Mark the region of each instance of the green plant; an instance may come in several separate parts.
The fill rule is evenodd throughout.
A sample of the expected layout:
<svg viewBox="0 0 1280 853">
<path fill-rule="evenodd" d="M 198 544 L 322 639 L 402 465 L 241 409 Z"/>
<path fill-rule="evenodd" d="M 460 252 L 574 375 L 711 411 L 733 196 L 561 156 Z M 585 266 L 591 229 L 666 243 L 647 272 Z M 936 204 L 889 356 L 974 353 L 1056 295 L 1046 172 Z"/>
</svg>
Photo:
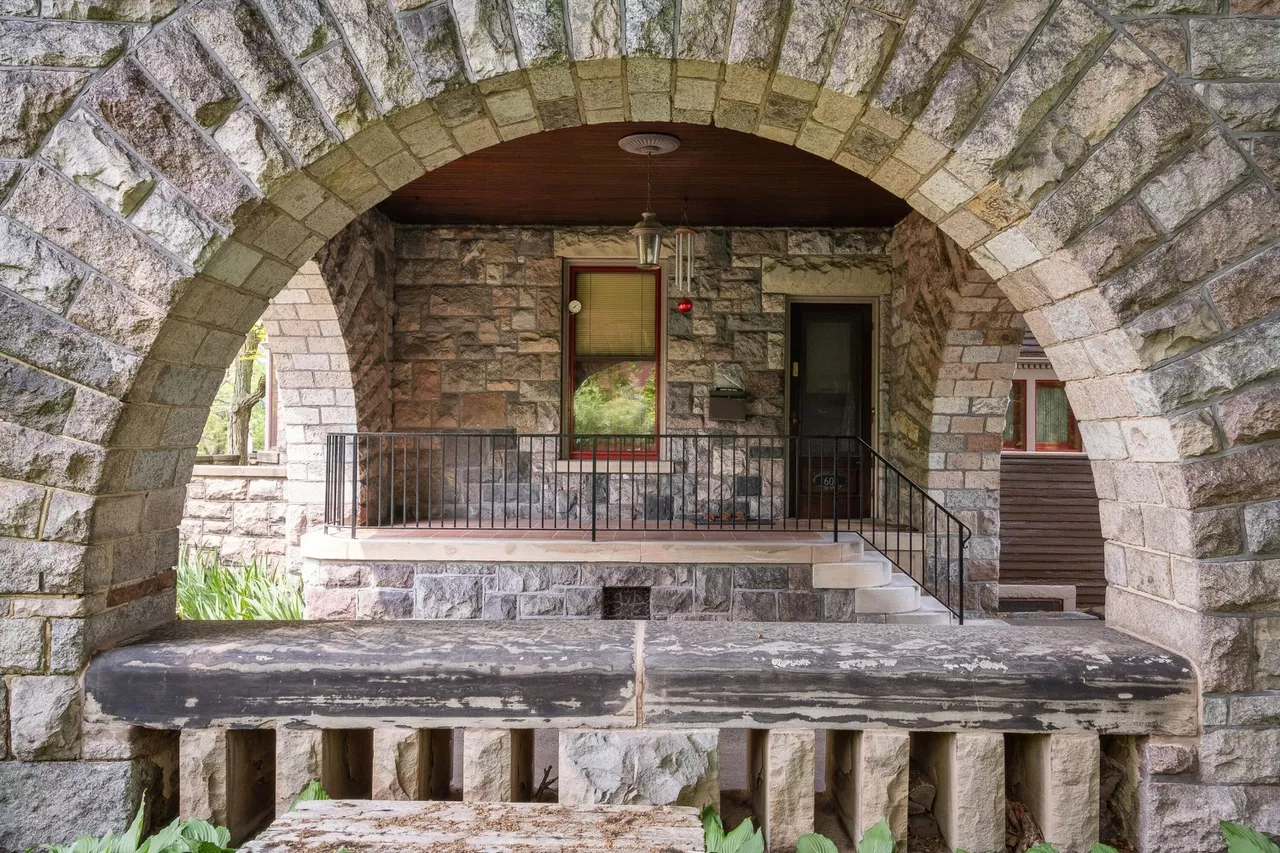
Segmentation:
<svg viewBox="0 0 1280 853">
<path fill-rule="evenodd" d="M 765 847 L 762 833 L 754 828 L 750 818 L 746 818 L 733 830 L 726 833 L 720 816 L 712 806 L 706 806 L 701 814 L 704 831 L 706 853 L 764 853 Z"/>
<path fill-rule="evenodd" d="M 230 831 L 223 827 L 215 827 L 205 821 L 195 819 L 184 821 L 177 819 L 144 841 L 141 837 L 146 806 L 145 795 L 137 813 L 128 830 L 119 836 L 109 833 L 99 838 L 80 836 L 70 845 L 46 844 L 36 848 L 44 853 L 230 853 Z"/>
<path fill-rule="evenodd" d="M 1280 853 L 1280 848 L 1268 838 L 1256 830 L 1226 821 L 1220 821 L 1219 826 L 1222 834 L 1227 843 L 1227 853 Z"/>
<path fill-rule="evenodd" d="M 838 853 L 838 849 L 832 840 L 823 835 L 816 833 L 807 833 L 798 837 L 796 849 L 797 853 Z"/>
<path fill-rule="evenodd" d="M 866 832 L 858 845 L 859 853 L 895 853 L 897 846 L 891 830 L 886 820 L 881 819 Z"/>
<path fill-rule="evenodd" d="M 211 548 L 190 546 L 181 550 L 177 570 L 177 610 L 179 618 L 198 620 L 297 620 L 303 618 L 302 582 L 280 571 L 261 556 L 239 565 L 223 561 L 218 551 Z"/>
<path fill-rule="evenodd" d="M 290 806 L 289 811 L 293 811 L 300 802 L 326 800 L 330 799 L 318 780 L 313 779 L 307 784 L 293 801 Z"/>
</svg>

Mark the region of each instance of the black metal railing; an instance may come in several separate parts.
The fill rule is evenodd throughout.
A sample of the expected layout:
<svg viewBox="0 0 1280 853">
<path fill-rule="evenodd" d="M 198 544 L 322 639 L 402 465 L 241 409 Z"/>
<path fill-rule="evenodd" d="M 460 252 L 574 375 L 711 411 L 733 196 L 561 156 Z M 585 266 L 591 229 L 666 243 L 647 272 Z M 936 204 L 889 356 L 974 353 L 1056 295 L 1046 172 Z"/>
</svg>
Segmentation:
<svg viewBox="0 0 1280 853">
<path fill-rule="evenodd" d="M 964 611 L 964 550 L 970 531 L 958 518 L 860 438 L 851 436 L 767 436 L 670 434 L 635 436 L 451 432 L 330 434 L 327 444 L 324 524 L 329 532 L 384 528 L 459 530 L 579 530 L 593 538 L 609 531 L 830 531 L 835 540 L 854 532 L 961 618 Z"/>
</svg>

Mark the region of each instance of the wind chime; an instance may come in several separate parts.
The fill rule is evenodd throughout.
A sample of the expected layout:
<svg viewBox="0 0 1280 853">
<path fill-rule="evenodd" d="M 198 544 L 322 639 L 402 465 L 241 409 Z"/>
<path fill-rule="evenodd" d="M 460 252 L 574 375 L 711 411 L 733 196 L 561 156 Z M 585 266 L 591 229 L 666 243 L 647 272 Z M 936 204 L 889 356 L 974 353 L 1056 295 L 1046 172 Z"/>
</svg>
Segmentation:
<svg viewBox="0 0 1280 853">
<path fill-rule="evenodd" d="M 681 224 L 674 229 L 675 247 L 674 292 L 681 295 L 676 308 L 682 313 L 689 313 L 694 306 L 691 300 L 695 250 L 695 240 L 696 232 L 688 225 L 687 200 L 682 216 Z"/>
</svg>

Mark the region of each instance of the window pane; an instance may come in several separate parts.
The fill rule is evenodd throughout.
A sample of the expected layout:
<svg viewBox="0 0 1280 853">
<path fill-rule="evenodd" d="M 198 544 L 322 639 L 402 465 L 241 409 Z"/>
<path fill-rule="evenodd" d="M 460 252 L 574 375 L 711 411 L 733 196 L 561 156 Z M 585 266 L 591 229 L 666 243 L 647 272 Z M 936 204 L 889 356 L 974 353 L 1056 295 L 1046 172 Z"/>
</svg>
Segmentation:
<svg viewBox="0 0 1280 853">
<path fill-rule="evenodd" d="M 656 423 L 656 362 L 636 360 L 612 361 L 595 359 L 579 360 L 574 363 L 575 389 L 572 403 L 574 432 L 580 435 L 653 435 Z M 627 450 L 647 450 L 642 447 Z"/>
<path fill-rule="evenodd" d="M 1058 385 L 1039 382 L 1036 385 L 1036 446 L 1047 445 L 1057 449 L 1078 449 L 1078 442 L 1072 432 L 1070 410 L 1064 388 Z"/>
<path fill-rule="evenodd" d="M 582 305 L 582 309 L 575 319 L 575 354 L 579 356 L 625 356 L 653 358 L 656 351 L 656 274 L 631 270 L 580 272 L 576 274 L 574 296 Z"/>
</svg>

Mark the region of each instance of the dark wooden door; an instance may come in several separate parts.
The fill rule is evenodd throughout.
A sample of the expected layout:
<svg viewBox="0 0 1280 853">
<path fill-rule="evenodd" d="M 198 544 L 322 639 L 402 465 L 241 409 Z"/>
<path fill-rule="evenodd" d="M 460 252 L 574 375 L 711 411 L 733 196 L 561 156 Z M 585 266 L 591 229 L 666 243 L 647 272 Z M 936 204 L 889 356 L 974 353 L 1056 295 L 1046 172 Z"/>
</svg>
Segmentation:
<svg viewBox="0 0 1280 853">
<path fill-rule="evenodd" d="M 859 517 L 864 506 L 869 471 L 855 436 L 869 440 L 872 426 L 872 306 L 819 303 L 793 303 L 790 308 L 790 359 L 789 432 L 791 436 L 791 513 L 798 518 L 826 519 Z"/>
</svg>

